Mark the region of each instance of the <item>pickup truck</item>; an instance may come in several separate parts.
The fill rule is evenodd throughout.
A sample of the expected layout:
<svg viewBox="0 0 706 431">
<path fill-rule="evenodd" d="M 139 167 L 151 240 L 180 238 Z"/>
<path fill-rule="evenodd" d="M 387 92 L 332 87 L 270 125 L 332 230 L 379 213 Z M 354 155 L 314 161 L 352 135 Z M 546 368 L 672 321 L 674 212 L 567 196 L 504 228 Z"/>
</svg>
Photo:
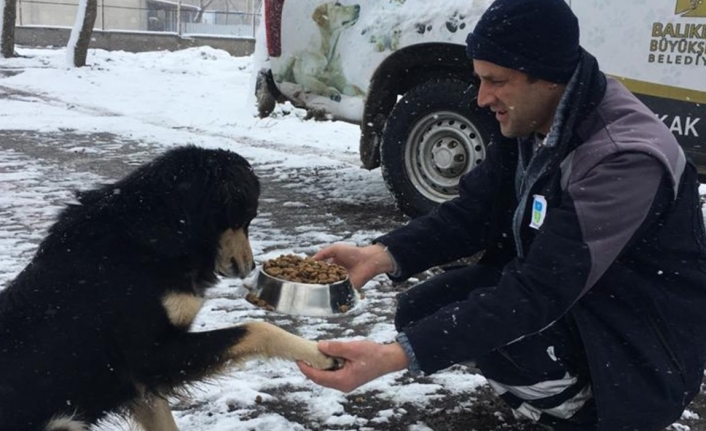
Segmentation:
<svg viewBox="0 0 706 431">
<path fill-rule="evenodd" d="M 472 63 L 465 56 L 465 38 L 492 0 L 447 0 L 441 3 L 425 0 L 265 0 L 263 11 L 268 59 L 257 68 L 256 95 L 260 116 L 269 116 L 277 102 L 290 101 L 293 105 L 336 119 L 358 124 L 361 132 L 359 150 L 362 166 L 369 169 L 380 167 L 386 184 L 403 213 L 413 217 L 425 214 L 440 203 L 457 195 L 459 178 L 484 160 L 487 145 L 498 126 L 487 110 L 479 108 L 475 102 L 476 88 L 472 74 Z M 706 0 L 567 0 L 579 19 L 582 46 L 597 57 L 603 71 L 618 78 L 665 122 L 706 179 Z"/>
</svg>

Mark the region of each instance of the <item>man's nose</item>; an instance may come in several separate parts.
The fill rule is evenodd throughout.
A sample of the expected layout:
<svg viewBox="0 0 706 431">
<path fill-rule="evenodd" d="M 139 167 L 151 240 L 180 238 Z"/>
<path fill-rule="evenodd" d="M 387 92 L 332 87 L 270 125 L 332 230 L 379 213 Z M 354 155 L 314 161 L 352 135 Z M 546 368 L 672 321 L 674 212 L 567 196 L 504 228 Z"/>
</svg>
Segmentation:
<svg viewBox="0 0 706 431">
<path fill-rule="evenodd" d="M 486 107 L 490 105 L 493 99 L 492 93 L 488 90 L 487 85 L 486 85 L 481 82 L 478 89 L 477 104 L 482 108 Z"/>
</svg>

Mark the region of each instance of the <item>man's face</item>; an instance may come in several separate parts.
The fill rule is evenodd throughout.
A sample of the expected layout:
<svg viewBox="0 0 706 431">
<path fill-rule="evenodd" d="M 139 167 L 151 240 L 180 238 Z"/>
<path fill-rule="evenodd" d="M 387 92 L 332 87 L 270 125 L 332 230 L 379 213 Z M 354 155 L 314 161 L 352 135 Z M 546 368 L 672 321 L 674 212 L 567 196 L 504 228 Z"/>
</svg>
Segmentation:
<svg viewBox="0 0 706 431">
<path fill-rule="evenodd" d="M 555 112 L 564 90 L 565 86 L 538 79 L 533 80 L 525 73 L 480 60 L 473 60 L 474 72 L 481 82 L 478 92 L 478 105 L 482 107 L 489 107 L 495 114 L 496 118 L 500 124 L 501 132 L 505 137 L 524 137 L 529 136 L 535 132 L 547 134 L 551 126 Z"/>
</svg>

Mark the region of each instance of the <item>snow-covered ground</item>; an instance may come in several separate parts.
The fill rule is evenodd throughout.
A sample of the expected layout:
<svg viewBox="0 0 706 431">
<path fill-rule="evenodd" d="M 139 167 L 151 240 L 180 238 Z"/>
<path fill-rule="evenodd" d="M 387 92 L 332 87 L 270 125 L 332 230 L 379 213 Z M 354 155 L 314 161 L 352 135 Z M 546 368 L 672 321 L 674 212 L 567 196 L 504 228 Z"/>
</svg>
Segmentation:
<svg viewBox="0 0 706 431">
<path fill-rule="evenodd" d="M 87 68 L 67 68 L 64 49 L 17 49 L 22 58 L 0 59 L 0 133 L 11 134 L 98 136 L 109 133 L 112 138 L 56 143 L 37 140 L 37 154 L 48 152 L 82 153 L 103 161 L 133 165 L 145 161 L 165 147 L 186 143 L 235 150 L 252 162 L 255 169 L 273 181 L 299 169 L 330 172 L 325 190 L 306 183 L 296 184 L 298 192 L 320 194 L 322 198 L 352 203 L 377 202 L 391 199 L 378 172 L 361 170 L 358 158 L 358 127 L 346 123 L 304 121 L 304 111 L 281 105 L 269 119 L 257 119 L 252 96 L 254 57 L 235 58 L 220 50 L 197 48 L 176 52 L 131 53 L 90 50 Z M 434 430 L 424 420 L 406 419 L 411 406 L 438 417 L 435 401 L 448 396 L 458 397 L 460 409 L 472 407 L 476 389 L 485 385 L 484 378 L 457 367 L 417 381 L 401 373 L 390 374 L 347 395 L 316 386 L 301 375 L 293 363 L 281 361 L 253 361 L 215 381 L 197 387 L 191 400 L 175 402 L 175 415 L 182 430 L 210 431 L 363 430 Z M 49 163 L 32 152 L 0 146 L 0 290 L 28 261 L 62 203 L 70 199 L 70 190 L 116 179 L 112 174 Z M 195 326 L 198 331 L 219 328 L 245 320 L 267 318 L 307 338 L 320 339 L 336 334 L 343 338 L 366 336 L 378 341 L 392 340 L 395 334 L 390 316 L 395 292 L 382 277 L 365 285 L 366 298 L 345 318 L 273 316 L 247 302 L 241 281 L 226 280 L 212 290 Z M 272 227 L 274 215 L 265 213 L 257 217 L 251 229 L 253 250 L 259 262 L 289 252 L 311 252 L 338 239 L 365 244 L 380 233 L 374 229 L 356 231 L 339 238 L 320 225 L 299 226 L 299 237 L 286 236 Z M 376 399 L 387 408 L 363 415 L 350 407 L 359 397 Z M 127 429 L 121 421 L 104 422 L 103 430 Z M 130 142 L 132 152 L 127 152 L 119 140 Z M 281 202 L 296 211 L 297 202 Z M 296 247 L 306 242 L 306 249 Z"/>
</svg>

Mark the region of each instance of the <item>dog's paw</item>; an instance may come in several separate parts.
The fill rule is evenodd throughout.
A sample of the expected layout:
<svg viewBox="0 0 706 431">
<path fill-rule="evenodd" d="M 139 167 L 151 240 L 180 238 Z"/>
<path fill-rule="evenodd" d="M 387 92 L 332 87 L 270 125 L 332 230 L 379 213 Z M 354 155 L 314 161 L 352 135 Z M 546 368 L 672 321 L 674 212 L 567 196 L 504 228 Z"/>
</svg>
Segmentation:
<svg viewBox="0 0 706 431">
<path fill-rule="evenodd" d="M 342 98 L 341 93 L 338 89 L 333 87 L 329 87 L 328 90 L 328 96 L 331 101 L 337 102 L 341 102 Z"/>
<path fill-rule="evenodd" d="M 345 359 L 339 358 L 330 358 L 332 359 L 334 363 L 333 367 L 326 369 L 329 371 L 333 371 L 337 370 L 342 369 L 345 363 Z"/>
<path fill-rule="evenodd" d="M 323 370 L 334 370 L 339 369 L 343 366 L 343 361 L 342 359 L 330 357 L 319 352 L 314 356 L 305 361 L 311 366 L 318 369 Z"/>
<path fill-rule="evenodd" d="M 299 359 L 316 368 L 322 370 L 335 370 L 342 367 L 344 360 L 327 356 L 319 351 L 316 342 L 311 342 L 304 357 Z"/>
</svg>

